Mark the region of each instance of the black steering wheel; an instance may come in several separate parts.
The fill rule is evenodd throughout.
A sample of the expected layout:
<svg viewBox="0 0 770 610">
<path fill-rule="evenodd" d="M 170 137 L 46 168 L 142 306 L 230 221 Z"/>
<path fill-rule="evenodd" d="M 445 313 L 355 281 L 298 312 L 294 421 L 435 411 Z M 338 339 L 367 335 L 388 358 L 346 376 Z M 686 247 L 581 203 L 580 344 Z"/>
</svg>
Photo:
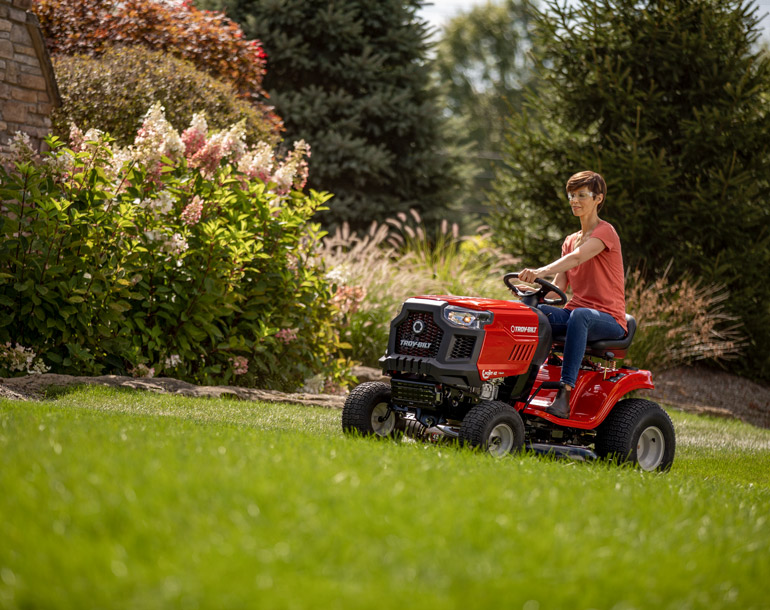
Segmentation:
<svg viewBox="0 0 770 610">
<path fill-rule="evenodd" d="M 568 299 L 565 293 L 559 288 L 550 282 L 539 278 L 535 279 L 535 283 L 541 286 L 538 290 L 534 290 L 527 292 L 521 291 L 511 280 L 519 278 L 519 273 L 509 273 L 504 276 L 503 280 L 506 286 L 527 305 L 533 306 L 537 304 L 544 304 L 556 306 L 566 305 Z M 550 292 L 554 292 L 559 295 L 559 299 L 548 299 L 544 296 Z"/>
</svg>

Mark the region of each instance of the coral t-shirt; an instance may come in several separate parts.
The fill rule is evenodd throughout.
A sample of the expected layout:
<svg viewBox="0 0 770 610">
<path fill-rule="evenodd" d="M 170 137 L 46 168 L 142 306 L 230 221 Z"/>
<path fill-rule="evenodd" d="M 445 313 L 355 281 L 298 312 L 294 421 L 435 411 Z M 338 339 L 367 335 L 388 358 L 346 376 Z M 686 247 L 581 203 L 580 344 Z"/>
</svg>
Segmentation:
<svg viewBox="0 0 770 610">
<path fill-rule="evenodd" d="M 566 272 L 568 284 L 572 287 L 573 295 L 564 309 L 589 308 L 608 313 L 627 331 L 625 314 L 624 272 L 620 240 L 615 228 L 608 222 L 601 220 L 589 237 L 596 238 L 604 243 L 605 249 L 589 260 Z M 562 246 L 562 257 L 573 252 L 578 238 L 578 232 L 566 237 Z"/>
</svg>

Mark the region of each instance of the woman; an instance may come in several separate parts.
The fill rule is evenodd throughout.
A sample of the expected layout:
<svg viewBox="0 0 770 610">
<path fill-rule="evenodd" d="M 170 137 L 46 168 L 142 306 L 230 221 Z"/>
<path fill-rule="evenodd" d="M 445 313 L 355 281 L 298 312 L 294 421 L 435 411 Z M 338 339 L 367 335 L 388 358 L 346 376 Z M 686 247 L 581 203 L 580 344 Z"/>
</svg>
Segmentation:
<svg viewBox="0 0 770 610">
<path fill-rule="evenodd" d="M 552 282 L 563 291 L 571 286 L 573 295 L 563 309 L 545 305 L 538 306 L 550 321 L 555 335 L 566 335 L 560 387 L 554 402 L 545 411 L 560 418 L 570 418 L 569 394 L 576 384 L 578 372 L 588 341 L 620 339 L 628 332 L 625 315 L 624 274 L 620 241 L 613 226 L 598 216 L 606 198 L 606 183 L 600 174 L 590 171 L 583 171 L 572 176 L 567 182 L 566 191 L 573 215 L 580 219 L 581 231 L 567 236 L 562 245 L 562 257 L 544 267 L 522 270 L 519 275 L 520 281 L 532 283 L 535 279 L 556 275 Z"/>
</svg>

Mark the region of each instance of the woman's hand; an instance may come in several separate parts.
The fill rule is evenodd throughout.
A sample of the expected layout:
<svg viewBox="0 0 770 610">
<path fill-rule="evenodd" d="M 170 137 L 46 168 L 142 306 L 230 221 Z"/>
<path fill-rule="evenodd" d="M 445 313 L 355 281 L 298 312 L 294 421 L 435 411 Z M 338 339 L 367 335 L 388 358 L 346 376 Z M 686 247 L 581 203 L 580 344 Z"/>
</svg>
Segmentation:
<svg viewBox="0 0 770 610">
<path fill-rule="evenodd" d="M 532 283 L 538 278 L 544 276 L 543 268 L 533 269 L 526 268 L 519 272 L 519 278 L 517 278 L 523 282 Z"/>
</svg>

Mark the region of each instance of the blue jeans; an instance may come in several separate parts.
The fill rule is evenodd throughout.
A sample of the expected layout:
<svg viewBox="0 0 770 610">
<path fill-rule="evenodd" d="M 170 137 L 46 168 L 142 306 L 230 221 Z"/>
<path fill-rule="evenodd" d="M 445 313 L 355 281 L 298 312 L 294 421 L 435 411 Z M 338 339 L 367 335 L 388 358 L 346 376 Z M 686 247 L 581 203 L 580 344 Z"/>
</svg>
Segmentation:
<svg viewBox="0 0 770 610">
<path fill-rule="evenodd" d="M 577 308 L 573 310 L 568 310 L 546 305 L 539 305 L 538 308 L 544 313 L 551 323 L 554 337 L 566 335 L 562 368 L 561 381 L 575 388 L 578 372 L 584 356 L 587 342 L 591 341 L 620 339 L 625 336 L 625 332 L 618 322 L 609 314 L 594 309 L 584 308 Z"/>
</svg>

